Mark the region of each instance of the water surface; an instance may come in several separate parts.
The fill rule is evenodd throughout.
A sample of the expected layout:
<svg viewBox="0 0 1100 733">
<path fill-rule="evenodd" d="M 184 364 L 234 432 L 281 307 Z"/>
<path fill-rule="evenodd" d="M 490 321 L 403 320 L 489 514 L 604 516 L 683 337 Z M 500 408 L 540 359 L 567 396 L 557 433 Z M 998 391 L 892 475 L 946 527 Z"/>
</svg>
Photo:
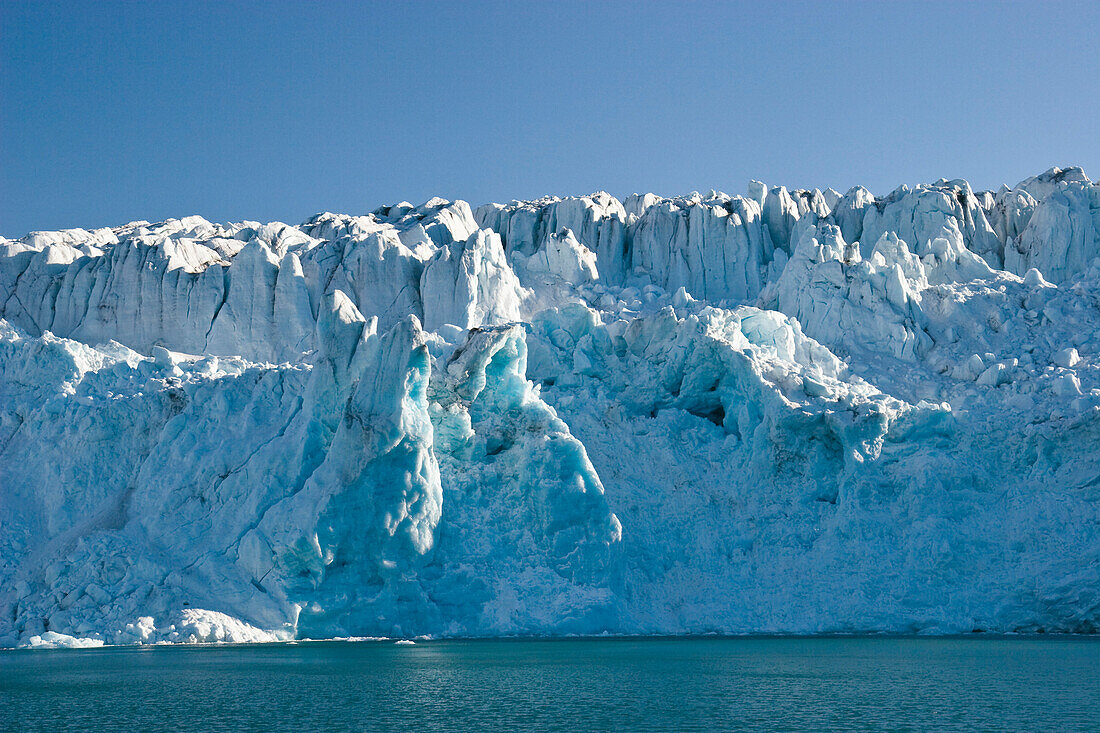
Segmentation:
<svg viewBox="0 0 1100 733">
<path fill-rule="evenodd" d="M 322 642 L 282 645 L 130 648 L 0 652 L 0 730 L 285 730 L 446 731 L 450 730 L 625 731 L 754 730 L 1100 730 L 1100 638 L 871 638 L 799 638 L 438 641 L 400 647 L 390 642 Z"/>
</svg>

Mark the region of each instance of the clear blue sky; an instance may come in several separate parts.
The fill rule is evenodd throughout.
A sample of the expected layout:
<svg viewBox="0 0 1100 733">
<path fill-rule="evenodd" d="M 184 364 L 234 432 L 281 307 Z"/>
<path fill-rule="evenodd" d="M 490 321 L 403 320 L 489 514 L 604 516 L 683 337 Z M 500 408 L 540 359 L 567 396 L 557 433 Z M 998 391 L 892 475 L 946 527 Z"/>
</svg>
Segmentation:
<svg viewBox="0 0 1100 733">
<path fill-rule="evenodd" d="M 275 219 L 296 223 L 320 209 L 356 213 L 404 199 L 419 203 L 434 194 L 478 203 L 604 189 L 621 196 L 637 190 L 671 194 L 714 188 L 741 194 L 750 178 L 796 187 L 868 185 L 875 193 L 941 177 L 967 177 L 978 189 L 1011 183 L 1054 165 L 1077 164 L 1100 177 L 1100 2 L 951 3 L 721 3 L 499 2 L 379 4 L 291 2 L 83 2 L 48 4 L 1 0 L 0 5 L 0 233 L 14 237 L 33 229 L 100 226 L 198 213 L 212 220 Z"/>
</svg>

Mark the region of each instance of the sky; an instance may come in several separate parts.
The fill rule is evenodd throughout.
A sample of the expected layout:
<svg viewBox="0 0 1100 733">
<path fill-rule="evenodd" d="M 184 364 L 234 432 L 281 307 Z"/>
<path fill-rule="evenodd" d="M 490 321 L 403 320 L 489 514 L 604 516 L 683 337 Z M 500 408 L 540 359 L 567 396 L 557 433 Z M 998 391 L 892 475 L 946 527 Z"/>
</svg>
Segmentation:
<svg viewBox="0 0 1100 733">
<path fill-rule="evenodd" d="M 867 186 L 876 194 L 942 177 L 968 179 L 977 190 L 1011 184 L 1055 165 L 1078 165 L 1100 178 L 1100 2 L 782 2 L 409 2 L 30 2 L 3 0 L 0 4 L 0 236 L 21 236 L 31 230 L 105 226 L 199 214 L 213 221 L 274 220 L 296 223 L 321 210 L 360 214 L 403 199 L 417 204 L 435 195 L 481 203 L 606 190 L 618 196 L 647 191 L 670 195 L 714 189 L 743 194 L 750 179 L 802 188 Z"/>
</svg>

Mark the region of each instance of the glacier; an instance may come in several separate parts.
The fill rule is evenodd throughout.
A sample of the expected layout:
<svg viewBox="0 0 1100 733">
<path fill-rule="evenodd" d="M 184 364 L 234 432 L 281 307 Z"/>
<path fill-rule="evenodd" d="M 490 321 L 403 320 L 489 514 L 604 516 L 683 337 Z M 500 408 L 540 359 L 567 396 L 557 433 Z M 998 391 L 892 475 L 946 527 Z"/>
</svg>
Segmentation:
<svg viewBox="0 0 1100 733">
<path fill-rule="evenodd" d="M 976 192 L 963 180 L 942 180 L 877 197 L 867 190 L 790 190 L 752 181 L 745 193 L 556 197 L 481 206 L 441 199 L 381 207 L 368 215 L 319 214 L 300 224 L 212 223 L 198 217 L 0 238 L 0 647 L 279 640 L 300 638 L 613 634 L 1096 632 L 1100 623 L 1100 191 L 1080 168 L 1053 169 L 996 192 Z"/>
</svg>

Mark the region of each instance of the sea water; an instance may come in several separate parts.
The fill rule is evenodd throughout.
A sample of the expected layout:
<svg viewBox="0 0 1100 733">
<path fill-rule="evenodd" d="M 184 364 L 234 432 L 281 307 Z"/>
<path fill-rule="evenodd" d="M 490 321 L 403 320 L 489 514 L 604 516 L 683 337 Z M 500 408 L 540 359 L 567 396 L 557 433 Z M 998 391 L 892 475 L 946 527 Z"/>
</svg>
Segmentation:
<svg viewBox="0 0 1100 733">
<path fill-rule="evenodd" d="M 301 642 L 296 644 L 109 648 L 59 651 L 18 650 L 0 652 L 0 731 L 174 730 L 551 731 L 836 730 L 970 730 L 1057 731 L 1100 730 L 1100 639 L 986 637 L 940 638 L 740 638 L 433 641 L 400 646 L 391 642 Z"/>
</svg>

